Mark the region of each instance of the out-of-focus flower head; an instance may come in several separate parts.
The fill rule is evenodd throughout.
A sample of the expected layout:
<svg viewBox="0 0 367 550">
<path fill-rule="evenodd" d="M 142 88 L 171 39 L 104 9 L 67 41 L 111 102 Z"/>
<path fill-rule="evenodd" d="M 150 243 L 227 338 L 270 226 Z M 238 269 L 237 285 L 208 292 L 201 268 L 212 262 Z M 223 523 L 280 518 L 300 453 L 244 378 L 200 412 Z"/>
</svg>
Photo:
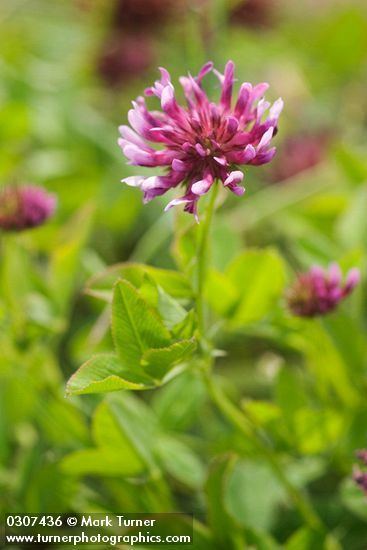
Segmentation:
<svg viewBox="0 0 367 550">
<path fill-rule="evenodd" d="M 20 231 L 42 225 L 54 213 L 56 206 L 56 197 L 46 192 L 43 188 L 32 185 L 28 185 L 16 186 L 5 186 L 0 192 L 0 228 L 6 231 Z"/>
<path fill-rule="evenodd" d="M 356 483 L 365 494 L 367 495 L 367 473 L 366 471 L 362 471 L 358 466 L 354 470 L 353 474 L 353 478 Z M 357 451 L 356 455 L 358 459 L 362 462 L 364 466 L 367 466 L 367 452 L 366 448 L 361 450 Z"/>
<path fill-rule="evenodd" d="M 356 268 L 352 269 L 347 273 L 344 284 L 341 270 L 337 263 L 332 263 L 327 270 L 315 265 L 306 273 L 299 274 L 293 285 L 287 292 L 287 299 L 289 308 L 294 315 L 305 317 L 311 317 L 324 315 L 335 309 L 342 300 L 351 293 L 360 280 L 360 271 Z"/>
<path fill-rule="evenodd" d="M 275 21 L 274 6 L 274 0 L 241 0 L 232 10 L 230 13 L 230 22 L 233 24 L 256 29 L 261 28 L 269 28 L 273 26 Z"/>
<path fill-rule="evenodd" d="M 277 157 L 277 161 L 272 166 L 270 173 L 270 180 L 273 182 L 280 182 L 295 176 L 318 165 L 325 157 L 330 140 L 330 135 L 327 131 L 311 134 L 301 134 L 288 138 L 279 149 L 279 153 Z"/>
<path fill-rule="evenodd" d="M 139 30 L 143 28 L 147 28 L 149 32 L 166 22 L 173 14 L 183 7 L 186 0 L 117 0 L 113 16 L 113 25 L 117 28 L 123 28 L 129 31 L 134 29 Z"/>
<path fill-rule="evenodd" d="M 108 85 L 115 86 L 129 81 L 144 74 L 155 62 L 154 41 L 155 34 L 161 31 L 163 26 L 169 19 L 178 18 L 185 6 L 186 0 L 115 0 L 108 33 L 103 43 L 97 60 L 96 67 L 97 72 Z"/>
<path fill-rule="evenodd" d="M 119 127 L 121 137 L 118 142 L 130 165 L 149 167 L 165 167 L 165 175 L 147 177 L 141 176 L 132 176 L 121 180 L 129 185 L 142 188 L 145 203 L 181 184 L 185 186 L 185 193 L 168 204 L 166 209 L 178 204 L 185 204 L 184 210 L 197 216 L 197 203 L 200 197 L 208 192 L 216 180 L 221 181 L 223 185 L 237 195 L 244 194 L 244 188 L 239 185 L 244 176 L 238 165 L 260 165 L 270 162 L 277 150 L 269 145 L 277 129 L 278 118 L 283 106 L 280 97 L 272 106 L 262 98 L 269 85 L 264 83 L 253 86 L 249 83 L 242 83 L 236 103 L 232 104 L 232 94 L 234 82 L 234 64 L 229 60 L 223 74 L 213 70 L 220 82 L 221 90 L 219 102 L 215 103 L 209 99 L 202 86 L 203 78 L 214 69 L 212 63 L 206 63 L 195 78 L 190 75 L 179 78 L 187 101 L 187 106 L 178 105 L 169 72 L 161 67 L 161 79 L 145 91 L 147 96 L 155 96 L 159 99 L 162 111 L 148 111 L 144 97 L 138 97 L 127 115 L 132 129 L 128 126 Z M 149 142 L 161 145 L 161 149 L 153 148 Z"/>
<path fill-rule="evenodd" d="M 125 35 L 117 34 L 111 37 L 104 45 L 98 61 L 98 73 L 109 85 L 114 86 L 118 85 L 124 81 L 128 81 L 141 75 L 151 66 L 154 58 L 154 54 L 151 40 L 148 35 L 140 33 L 140 34 Z"/>
</svg>

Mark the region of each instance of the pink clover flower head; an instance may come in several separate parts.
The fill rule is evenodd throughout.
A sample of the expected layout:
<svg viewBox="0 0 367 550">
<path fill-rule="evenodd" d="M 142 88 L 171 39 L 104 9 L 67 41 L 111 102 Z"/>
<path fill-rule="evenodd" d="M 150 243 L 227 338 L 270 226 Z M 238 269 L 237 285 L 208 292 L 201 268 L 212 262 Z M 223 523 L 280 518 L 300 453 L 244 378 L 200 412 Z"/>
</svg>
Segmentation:
<svg viewBox="0 0 367 550">
<path fill-rule="evenodd" d="M 293 285 L 287 292 L 287 300 L 290 311 L 295 315 L 303 317 L 312 317 L 324 315 L 334 310 L 343 299 L 348 296 L 359 282 L 360 278 L 360 271 L 356 268 L 351 269 L 347 274 L 344 283 L 341 270 L 337 263 L 332 263 L 327 270 L 315 265 L 306 273 L 299 274 Z"/>
<path fill-rule="evenodd" d="M 53 215 L 56 207 L 56 197 L 48 193 L 41 187 L 30 185 L 26 185 L 16 186 L 5 186 L 0 192 L 0 228 L 6 231 L 20 231 L 36 227 L 42 225 L 49 218 Z"/>
<path fill-rule="evenodd" d="M 234 64 L 229 60 L 223 75 L 215 70 L 211 61 L 204 65 L 196 77 L 190 75 L 180 78 L 187 104 L 182 107 L 177 101 L 169 73 L 161 67 L 161 79 L 145 91 L 146 96 L 155 96 L 160 101 L 161 111 L 148 111 L 144 97 L 138 97 L 128 115 L 131 127 L 123 125 L 119 128 L 121 136 L 118 142 L 130 165 L 149 167 L 161 167 L 165 169 L 164 174 L 150 177 L 132 176 L 121 180 L 129 185 L 142 188 L 145 203 L 179 185 L 186 187 L 184 194 L 167 205 L 166 210 L 178 204 L 185 204 L 184 210 L 197 216 L 197 204 L 200 197 L 208 192 L 216 180 L 221 181 L 222 185 L 240 197 L 245 191 L 240 184 L 244 177 L 238 166 L 243 165 L 260 165 L 270 162 L 277 150 L 271 146 L 271 139 L 277 130 L 278 118 L 284 105 L 280 97 L 272 106 L 262 98 L 269 85 L 264 83 L 253 86 L 249 83 L 242 83 L 236 102 L 231 102 L 234 83 Z M 212 71 L 219 80 L 221 91 L 219 100 L 216 104 L 209 99 L 202 86 L 203 78 Z"/>
</svg>

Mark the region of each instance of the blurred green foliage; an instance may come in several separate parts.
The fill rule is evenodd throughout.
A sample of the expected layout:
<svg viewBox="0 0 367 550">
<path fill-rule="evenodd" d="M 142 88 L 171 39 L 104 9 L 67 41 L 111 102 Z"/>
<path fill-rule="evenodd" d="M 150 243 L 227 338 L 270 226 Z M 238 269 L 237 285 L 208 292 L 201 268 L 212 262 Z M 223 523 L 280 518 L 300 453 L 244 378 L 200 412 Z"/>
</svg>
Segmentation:
<svg viewBox="0 0 367 550">
<path fill-rule="evenodd" d="M 364 1 L 277 1 L 277 15 L 271 28 L 255 29 L 228 23 L 234 1 L 188 2 L 188 7 L 154 34 L 152 45 L 158 65 L 167 66 L 174 77 L 197 69 L 209 56 L 221 67 L 229 57 L 236 62 L 239 81 L 270 81 L 270 95 L 283 97 L 286 105 L 277 140 L 281 162 L 287 162 L 286 139 L 290 136 L 327 130 L 331 138 L 320 163 L 282 182 L 269 184 L 268 168 L 246 172 L 246 194 L 242 199 L 227 197 L 215 219 L 207 294 L 214 341 L 218 350 L 215 375 L 220 385 L 270 443 L 274 454 L 295 486 L 307 494 L 324 526 L 315 532 L 304 523 L 273 472 L 254 447 L 217 412 L 208 397 L 201 376 L 188 359 L 195 354 L 192 279 L 195 232 L 191 219 L 179 212 L 161 213 L 167 198 L 157 199 L 142 209 L 140 193 L 119 183 L 121 178 L 134 173 L 116 147 L 117 126 L 125 121 L 130 102 L 155 77 L 155 67 L 113 89 L 104 83 L 96 62 L 110 31 L 113 2 L 91 1 L 2 0 L 0 7 L 0 183 L 32 182 L 43 185 L 58 195 L 58 213 L 48 225 L 22 234 L 0 234 L 0 491 L 2 512 L 122 511 L 137 512 L 181 511 L 195 514 L 195 548 L 241 548 L 303 550 L 363 550 L 366 546 L 367 500 L 351 480 L 355 449 L 367 446 L 367 399 L 366 291 L 365 280 L 339 310 L 322 320 L 293 319 L 284 306 L 284 291 L 297 270 L 337 260 L 345 270 L 356 265 L 366 272 L 367 128 L 367 15 Z M 142 394 L 120 391 L 103 395 L 98 392 L 137 387 L 148 390 Z M 143 349 L 133 344 L 136 326 L 143 335 Z M 86 362 L 70 381 L 66 391 L 66 381 Z"/>
</svg>

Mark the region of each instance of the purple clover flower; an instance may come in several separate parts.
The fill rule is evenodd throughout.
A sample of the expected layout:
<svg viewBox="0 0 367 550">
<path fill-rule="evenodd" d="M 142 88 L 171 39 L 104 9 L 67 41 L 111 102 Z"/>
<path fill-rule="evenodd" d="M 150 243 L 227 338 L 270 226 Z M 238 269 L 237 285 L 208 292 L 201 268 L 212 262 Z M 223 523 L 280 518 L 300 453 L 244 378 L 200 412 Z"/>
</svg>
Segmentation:
<svg viewBox="0 0 367 550">
<path fill-rule="evenodd" d="M 314 266 L 306 273 L 300 274 L 292 286 L 288 291 L 287 298 L 289 308 L 293 314 L 303 317 L 312 317 L 320 315 L 324 315 L 335 309 L 344 298 L 351 293 L 360 280 L 360 273 L 358 269 L 354 268 L 349 271 L 343 285 L 341 269 L 336 263 L 332 263 L 327 271 L 318 266 Z"/>
<path fill-rule="evenodd" d="M 55 196 L 48 193 L 42 188 L 34 185 L 24 185 L 20 186 L 7 186 L 0 191 L 0 228 L 6 231 L 20 231 L 41 225 L 54 213 L 56 205 L 56 200 Z"/>
<path fill-rule="evenodd" d="M 149 167 L 166 167 L 166 174 L 158 176 L 131 176 L 121 180 L 129 185 L 142 188 L 145 203 L 179 185 L 185 185 L 185 193 L 168 204 L 166 210 L 177 204 L 185 204 L 184 210 L 197 216 L 197 203 L 200 197 L 208 192 L 216 180 L 220 180 L 224 186 L 237 195 L 242 195 L 245 190 L 240 184 L 244 176 L 238 165 L 260 165 L 270 162 L 277 150 L 269 144 L 277 129 L 278 118 L 284 103 L 280 98 L 271 106 L 262 97 L 269 85 L 264 82 L 253 87 L 250 83 L 242 83 L 236 103 L 232 106 L 231 101 L 234 82 L 234 65 L 231 60 L 226 65 L 224 75 L 215 70 L 211 62 L 204 65 L 197 77 L 188 76 L 179 78 L 188 104 L 186 108 L 179 105 L 175 98 L 175 91 L 168 72 L 161 67 L 161 79 L 145 91 L 146 96 L 156 96 L 160 101 L 162 111 L 148 111 L 144 97 L 138 97 L 127 116 L 133 129 L 124 125 L 119 128 L 122 137 L 117 141 L 131 165 Z M 211 102 L 202 87 L 203 78 L 213 70 L 222 86 L 219 103 Z M 148 142 L 161 145 L 163 149 L 154 148 Z M 268 116 L 263 120 L 263 115 L 269 109 Z"/>
</svg>

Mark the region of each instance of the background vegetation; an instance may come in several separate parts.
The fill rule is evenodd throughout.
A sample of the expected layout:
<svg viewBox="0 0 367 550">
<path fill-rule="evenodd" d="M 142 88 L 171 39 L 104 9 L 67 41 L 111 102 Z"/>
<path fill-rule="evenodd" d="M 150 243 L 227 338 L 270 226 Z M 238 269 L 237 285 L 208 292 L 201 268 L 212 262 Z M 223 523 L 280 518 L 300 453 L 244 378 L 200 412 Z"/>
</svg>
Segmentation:
<svg viewBox="0 0 367 550">
<path fill-rule="evenodd" d="M 119 21 L 113 1 L 91 0 L 48 2 L 44 0 L 2 0 L 0 7 L 0 184 L 31 182 L 43 185 L 58 196 L 58 212 L 48 225 L 20 234 L 1 233 L 0 296 L 0 478 L 1 512 L 119 511 L 134 512 L 182 511 L 195 514 L 196 548 L 241 548 L 303 550 L 333 549 L 362 550 L 366 548 L 367 501 L 351 479 L 356 449 L 367 446 L 366 292 L 365 283 L 334 313 L 322 319 L 304 320 L 291 317 L 285 308 L 284 292 L 298 270 L 339 261 L 344 270 L 357 265 L 365 273 L 367 241 L 367 95 L 367 16 L 364 1 L 310 0 L 249 1 L 258 17 L 243 16 L 236 0 L 161 2 L 153 17 Z M 253 444 L 215 409 L 195 368 L 190 368 L 160 388 L 139 394 L 131 392 L 65 397 L 65 382 L 91 355 L 112 349 L 109 306 L 94 296 L 112 287 L 112 278 L 93 278 L 114 263 L 131 261 L 190 274 L 192 219 L 178 211 L 161 214 L 167 197 L 142 206 L 140 193 L 118 182 L 132 173 L 116 144 L 118 124 L 125 123 L 130 101 L 156 78 L 156 65 L 168 67 L 175 81 L 189 70 L 193 73 L 209 58 L 222 69 L 228 58 L 236 61 L 238 81 L 270 82 L 270 100 L 282 96 L 286 105 L 275 142 L 280 151 L 272 166 L 246 171 L 246 195 L 242 198 L 227 197 L 216 216 L 212 238 L 212 259 L 207 298 L 210 305 L 216 347 L 223 351 L 216 361 L 215 376 L 225 394 L 238 404 L 267 443 L 294 486 L 306 496 L 324 527 L 314 530 L 300 515 L 272 469 Z M 178 281 L 164 289 L 186 307 L 191 299 Z M 234 316 L 226 309 L 234 298 L 239 305 Z"/>
</svg>

